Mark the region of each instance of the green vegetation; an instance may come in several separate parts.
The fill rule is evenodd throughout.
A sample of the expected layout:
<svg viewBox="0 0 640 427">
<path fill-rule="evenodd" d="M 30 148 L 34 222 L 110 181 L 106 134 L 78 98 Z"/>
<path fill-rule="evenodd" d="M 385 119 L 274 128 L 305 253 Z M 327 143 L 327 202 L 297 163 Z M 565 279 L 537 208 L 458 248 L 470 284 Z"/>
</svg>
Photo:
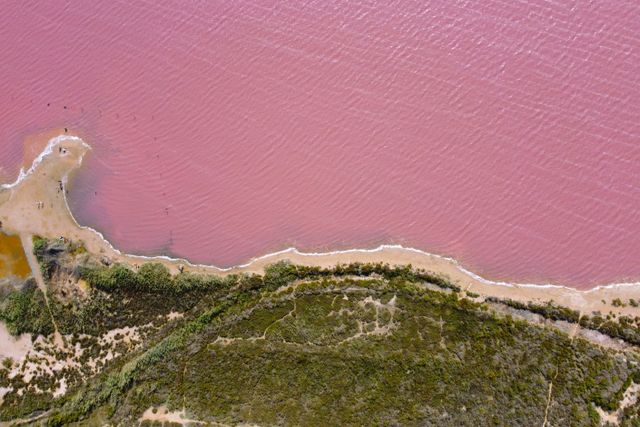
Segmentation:
<svg viewBox="0 0 640 427">
<path fill-rule="evenodd" d="M 585 314 L 581 315 L 578 311 L 549 302 L 543 304 L 531 303 L 533 302 L 525 303 L 513 300 L 490 297 L 486 301 L 504 304 L 513 308 L 533 312 L 542 316 L 547 319 L 565 321 L 571 323 L 579 323 L 581 327 L 594 330 L 611 337 L 621 339 L 632 345 L 640 346 L 640 317 L 633 318 L 623 315 L 615 319 L 610 316 L 603 318 L 600 314 L 596 313 L 590 316 Z M 613 305 L 616 305 L 615 300 L 613 300 Z"/>
<path fill-rule="evenodd" d="M 113 360 L 92 380 L 69 379 L 69 393 L 56 400 L 45 394 L 31 394 L 23 398 L 10 391 L 0 409 L 0 420 L 28 416 L 38 410 L 50 410 L 42 421 L 49 425 L 135 425 L 146 409 L 166 405 L 171 410 L 186 410 L 188 418 L 210 423 L 276 425 L 541 425 L 546 413 L 549 425 L 595 426 L 600 424 L 596 406 L 609 411 L 616 410 L 629 384 L 640 382 L 637 354 L 604 349 L 579 338 L 573 338 L 553 328 L 543 328 L 493 311 L 489 305 L 462 297 L 458 287 L 424 272 L 378 264 L 350 264 L 328 269 L 298 266 L 283 262 L 269 266 L 263 275 L 231 275 L 224 278 L 183 273 L 172 276 L 162 265 L 150 263 L 134 270 L 122 265 L 107 266 L 87 259 L 81 266 L 66 259 L 70 251 L 52 252 L 48 242 L 39 248 L 54 278 L 86 280 L 91 287 L 84 297 L 64 298 L 63 289 L 52 286 L 50 297 L 53 314 L 61 331 L 92 352 L 99 336 L 117 327 L 153 325 L 153 330 L 138 349 Z M 31 309 L 35 296 L 23 296 L 36 290 L 28 287 L 3 299 L 2 313 L 11 313 L 12 331 L 39 331 L 30 324 L 37 316 Z M 548 318 L 583 323 L 584 316 L 560 306 L 491 301 L 540 314 Z M 626 426 L 638 421 L 638 406 L 624 409 L 621 422 Z M 10 364 L 0 369 L 0 388 L 6 383 Z M 178 312 L 183 316 L 170 322 L 167 315 Z M 601 319 L 600 328 L 612 321 Z M 72 258 L 87 257 L 81 251 Z"/>
<path fill-rule="evenodd" d="M 12 292 L 0 302 L 0 320 L 6 324 L 10 334 L 17 335 L 24 333 L 33 333 L 39 335 L 47 335 L 53 333 L 53 327 L 50 317 L 45 309 L 45 301 L 44 296 L 37 286 L 34 280 L 31 279 L 26 282 L 24 287 L 20 290 Z"/>
<path fill-rule="evenodd" d="M 550 301 L 544 304 L 540 304 L 532 302 L 524 303 L 518 301 L 507 299 L 501 299 L 493 297 L 488 297 L 486 301 L 501 303 L 516 309 L 521 310 L 529 311 L 540 315 L 547 319 L 556 320 L 561 320 L 576 324 L 580 319 L 580 313 L 575 310 L 557 305 Z"/>
<path fill-rule="evenodd" d="M 182 295 L 191 292 L 205 291 L 232 283 L 238 280 L 238 276 L 229 276 L 225 278 L 209 275 L 198 275 L 190 273 L 181 273 L 173 277 L 161 263 L 148 263 L 143 265 L 135 272 L 125 265 L 104 266 L 99 268 L 86 268 L 81 270 L 80 275 L 96 288 L 105 291 L 112 291 L 118 289 L 124 289 L 142 292 Z M 275 289 L 298 280 L 306 280 L 327 278 L 360 277 L 378 277 L 388 280 L 405 280 L 411 282 L 427 282 L 441 288 L 460 292 L 460 288 L 441 277 L 422 271 L 412 269 L 410 265 L 392 267 L 383 263 L 371 264 L 354 263 L 346 265 L 340 264 L 333 268 L 323 268 L 311 266 L 300 266 L 284 262 L 280 262 L 267 267 L 264 276 L 255 278 L 263 289 Z"/>
<path fill-rule="evenodd" d="M 626 303 L 625 305 L 620 298 L 616 298 L 611 301 L 613 302 L 611 302 L 614 307 L 626 307 Z"/>
<path fill-rule="evenodd" d="M 632 318 L 628 316 L 619 316 L 616 320 L 612 319 L 605 319 L 600 315 L 596 314 L 591 316 L 582 316 L 580 319 L 580 325 L 585 328 L 596 330 L 613 338 L 618 338 L 636 346 L 640 345 L 640 317 Z"/>
<path fill-rule="evenodd" d="M 630 362 L 580 340 L 573 340 L 559 332 L 500 317 L 482 309 L 480 304 L 449 294 L 427 290 L 405 281 L 334 279 L 307 282 L 285 292 L 253 287 L 257 278 L 241 278 L 230 297 L 190 321 L 95 385 L 81 391 L 51 419 L 65 423 L 91 414 L 97 408 L 109 406 L 112 419 L 130 423 L 148 407 L 168 403 L 170 407 L 181 408 L 184 403 L 192 419 L 230 423 L 317 425 L 337 424 L 358 425 L 362 423 L 416 425 L 434 421 L 441 425 L 467 425 L 482 419 L 494 424 L 535 425 L 544 417 L 549 383 L 554 383 L 549 415 L 553 425 L 592 425 L 591 409 L 594 404 L 607 409 L 615 409 L 628 381 L 635 372 Z"/>
</svg>

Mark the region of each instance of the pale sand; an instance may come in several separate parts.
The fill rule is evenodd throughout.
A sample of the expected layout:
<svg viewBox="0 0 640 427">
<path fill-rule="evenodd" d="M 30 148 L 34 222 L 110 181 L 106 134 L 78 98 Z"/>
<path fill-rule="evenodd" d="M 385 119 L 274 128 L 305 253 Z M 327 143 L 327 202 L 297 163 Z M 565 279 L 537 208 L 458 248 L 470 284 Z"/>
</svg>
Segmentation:
<svg viewBox="0 0 640 427">
<path fill-rule="evenodd" d="M 48 144 L 32 142 L 34 146 L 45 146 L 44 151 L 35 158 L 31 167 L 14 183 L 3 185 L 0 190 L 0 218 L 5 232 L 22 236 L 39 235 L 51 238 L 63 236 L 72 240 L 83 242 L 89 251 L 107 258 L 111 261 L 135 265 L 152 260 L 162 263 L 175 273 L 181 267 L 192 272 L 221 274 L 262 272 L 265 266 L 279 260 L 287 259 L 297 264 L 330 267 L 339 263 L 362 262 L 384 262 L 393 265 L 407 264 L 443 275 L 466 290 L 483 295 L 525 301 L 552 301 L 578 310 L 586 314 L 596 311 L 640 315 L 640 308 L 628 307 L 613 307 L 610 303 L 616 297 L 627 303 L 630 298 L 640 299 L 640 283 L 616 284 L 598 287 L 587 291 L 582 291 L 560 286 L 498 283 L 484 279 L 466 270 L 453 260 L 413 249 L 389 245 L 370 250 L 360 249 L 323 253 L 302 253 L 294 249 L 290 249 L 256 258 L 245 264 L 226 269 L 213 266 L 195 265 L 184 260 L 165 257 L 150 257 L 122 254 L 103 238 L 101 234 L 91 228 L 79 226 L 71 214 L 66 201 L 65 192 L 60 190 L 58 181 L 66 184 L 75 170 L 80 166 L 83 157 L 91 148 L 79 138 L 62 133 L 56 137 L 47 134 Z M 38 209 L 38 201 L 42 207 Z"/>
<path fill-rule="evenodd" d="M 12 336 L 4 323 L 0 322 L 0 361 L 6 358 L 10 358 L 15 362 L 22 360 L 33 347 L 32 339 L 30 334 L 23 334 L 17 337 Z"/>
<path fill-rule="evenodd" d="M 183 425 L 204 424 L 206 423 L 197 420 L 187 419 L 185 410 L 170 412 L 164 405 L 157 408 L 149 408 L 144 412 L 139 420 L 140 424 L 144 421 L 159 422 L 163 425 L 166 423 L 177 423 Z"/>
</svg>

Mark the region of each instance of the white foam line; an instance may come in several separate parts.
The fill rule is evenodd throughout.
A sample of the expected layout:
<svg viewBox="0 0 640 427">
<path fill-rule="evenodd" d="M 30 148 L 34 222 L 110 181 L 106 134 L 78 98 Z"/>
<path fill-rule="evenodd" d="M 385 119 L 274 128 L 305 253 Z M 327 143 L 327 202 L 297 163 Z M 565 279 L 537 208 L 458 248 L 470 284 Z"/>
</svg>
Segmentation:
<svg viewBox="0 0 640 427">
<path fill-rule="evenodd" d="M 568 286 L 551 284 L 516 283 L 500 281 L 494 281 L 484 278 L 460 265 L 458 261 L 453 258 L 431 253 L 415 248 L 407 247 L 397 244 L 382 244 L 375 248 L 368 249 L 356 248 L 324 252 L 301 252 L 296 247 L 291 247 L 250 259 L 247 263 L 226 267 L 220 267 L 204 264 L 195 264 L 183 258 L 175 258 L 163 255 L 151 256 L 128 254 L 124 253 L 117 249 L 106 239 L 102 233 L 90 227 L 81 225 L 76 220 L 67 203 L 66 195 L 63 191 L 65 206 L 75 225 L 80 228 L 95 233 L 113 251 L 119 255 L 135 259 L 140 259 L 149 261 L 162 260 L 174 263 L 181 263 L 193 268 L 215 269 L 222 272 L 226 272 L 236 269 L 243 269 L 249 267 L 256 262 L 286 254 L 293 254 L 305 257 L 322 257 L 334 255 L 361 253 L 378 253 L 387 250 L 397 250 L 414 253 L 443 260 L 452 263 L 459 271 L 484 284 L 498 286 L 532 288 L 552 288 L 569 290 L 573 292 L 588 293 L 604 289 L 611 289 L 623 287 L 640 287 L 640 282 L 628 282 L 599 285 L 587 290 L 579 290 Z M 78 136 L 60 135 L 51 139 L 44 150 L 34 161 L 26 173 L 22 169 L 14 184 L 3 184 L 0 188 L 13 188 L 33 173 L 45 157 L 53 152 L 53 148 L 58 144 L 64 141 L 71 140 L 80 142 L 87 150 L 92 148 Z M 82 163 L 84 154 L 79 158 L 78 165 Z M 65 183 L 69 173 L 63 176 Z"/>
<path fill-rule="evenodd" d="M 13 183 L 6 184 L 2 184 L 0 188 L 6 189 L 10 189 L 15 187 L 25 180 L 27 177 L 31 175 L 40 164 L 46 156 L 50 155 L 55 147 L 62 142 L 70 140 L 73 141 L 80 141 L 86 148 L 90 149 L 89 145 L 85 143 L 82 139 L 76 136 L 66 135 L 62 134 L 49 140 L 47 145 L 45 148 L 32 163 L 29 169 L 25 172 L 22 167 L 17 178 Z"/>
</svg>

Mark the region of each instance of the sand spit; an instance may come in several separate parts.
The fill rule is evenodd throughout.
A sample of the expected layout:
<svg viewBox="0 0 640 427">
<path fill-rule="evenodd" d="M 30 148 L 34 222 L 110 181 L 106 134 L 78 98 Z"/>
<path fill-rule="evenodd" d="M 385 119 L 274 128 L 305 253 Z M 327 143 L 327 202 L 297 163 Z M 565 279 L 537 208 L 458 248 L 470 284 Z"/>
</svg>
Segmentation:
<svg viewBox="0 0 640 427">
<path fill-rule="evenodd" d="M 69 209 L 66 198 L 66 185 L 74 171 L 78 169 L 90 148 L 80 137 L 62 134 L 49 139 L 44 150 L 27 170 L 23 170 L 15 182 L 0 186 L 0 219 L 4 232 L 17 235 L 39 235 L 50 238 L 64 237 L 84 243 L 87 249 L 114 262 L 126 263 L 133 266 L 149 261 L 161 262 L 174 272 L 182 268 L 189 271 L 224 275 L 234 273 L 261 273 L 266 265 L 286 259 L 298 264 L 328 267 L 339 263 L 362 262 L 383 262 L 391 264 L 407 264 L 443 275 L 466 290 L 482 295 L 526 301 L 552 301 L 588 313 L 595 311 L 640 315 L 640 309 L 629 305 L 614 307 L 610 302 L 617 298 L 626 303 L 632 298 L 640 298 L 640 282 L 603 285 L 586 291 L 555 285 L 520 284 L 489 281 L 467 270 L 452 259 L 397 245 L 383 245 L 373 249 L 355 249 L 322 253 L 304 253 L 292 248 L 258 257 L 245 264 L 227 268 L 192 264 L 185 260 L 162 256 L 150 257 L 124 254 L 117 250 L 97 231 L 78 224 Z"/>
</svg>

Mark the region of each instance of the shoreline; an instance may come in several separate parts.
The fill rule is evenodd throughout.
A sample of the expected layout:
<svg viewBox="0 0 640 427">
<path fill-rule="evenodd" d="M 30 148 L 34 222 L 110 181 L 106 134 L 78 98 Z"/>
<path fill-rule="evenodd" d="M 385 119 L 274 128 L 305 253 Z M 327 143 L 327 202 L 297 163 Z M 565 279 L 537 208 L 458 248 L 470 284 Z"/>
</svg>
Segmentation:
<svg viewBox="0 0 640 427">
<path fill-rule="evenodd" d="M 465 290 L 487 296 L 494 296 L 524 301 L 544 301 L 553 300 L 557 303 L 581 310 L 608 311 L 631 314 L 640 314 L 640 308 L 614 306 L 601 301 L 619 297 L 623 302 L 640 295 L 640 282 L 607 283 L 583 290 L 564 285 L 552 284 L 517 283 L 487 279 L 465 268 L 456 259 L 400 245 L 385 244 L 369 249 L 358 248 L 324 252 L 302 252 L 293 247 L 252 258 L 244 263 L 228 267 L 192 263 L 185 259 L 162 255 L 152 256 L 126 254 L 117 249 L 98 231 L 90 227 L 79 225 L 68 206 L 65 187 L 71 174 L 80 167 L 84 156 L 92 148 L 78 136 L 62 133 L 49 139 L 44 149 L 33 161 L 28 170 L 22 168 L 15 182 L 0 185 L 0 219 L 3 225 L 2 230 L 15 235 L 39 235 L 52 238 L 61 236 L 84 243 L 88 250 L 114 261 L 134 266 L 138 263 L 152 261 L 163 263 L 174 273 L 183 268 L 193 272 L 218 274 L 249 273 L 261 273 L 266 265 L 285 259 L 297 264 L 327 267 L 340 263 L 359 262 L 381 262 L 393 265 L 407 264 L 445 276 Z M 34 208 L 39 203 L 43 203 L 44 208 Z"/>
</svg>

